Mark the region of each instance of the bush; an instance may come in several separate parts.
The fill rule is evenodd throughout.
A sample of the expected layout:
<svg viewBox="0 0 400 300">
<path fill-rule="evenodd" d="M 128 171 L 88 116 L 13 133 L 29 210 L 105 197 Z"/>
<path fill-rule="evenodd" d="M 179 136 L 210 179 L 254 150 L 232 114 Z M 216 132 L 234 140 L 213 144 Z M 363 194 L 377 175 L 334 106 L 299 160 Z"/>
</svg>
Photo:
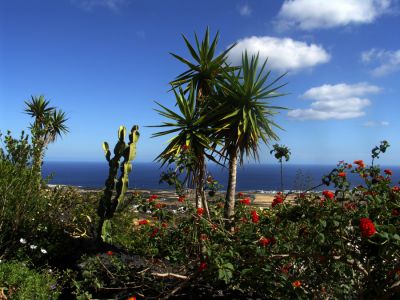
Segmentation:
<svg viewBox="0 0 400 300">
<path fill-rule="evenodd" d="M 7 299 L 23 300 L 30 299 L 57 299 L 61 292 L 61 286 L 56 282 L 59 275 L 48 271 L 37 271 L 29 269 L 23 262 L 0 262 L 0 299 Z M 4 294 L 8 298 L 2 298 L 1 290 Z"/>
</svg>

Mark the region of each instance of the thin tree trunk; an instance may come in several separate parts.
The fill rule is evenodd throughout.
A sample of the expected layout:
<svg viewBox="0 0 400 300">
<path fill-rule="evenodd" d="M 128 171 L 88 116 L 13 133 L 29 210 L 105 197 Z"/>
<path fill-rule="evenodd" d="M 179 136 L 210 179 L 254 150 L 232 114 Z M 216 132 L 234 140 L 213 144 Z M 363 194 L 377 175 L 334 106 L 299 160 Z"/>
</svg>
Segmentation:
<svg viewBox="0 0 400 300">
<path fill-rule="evenodd" d="M 281 184 L 281 191 L 283 194 L 283 187 L 284 189 L 283 184 L 283 168 L 282 161 L 280 161 L 280 170 Z"/>
<path fill-rule="evenodd" d="M 204 189 L 205 177 L 205 162 L 204 155 L 201 155 L 201 157 L 199 157 L 198 170 L 198 177 L 196 189 L 196 207 L 202 207 L 205 211 L 207 217 L 210 218 L 209 210 L 207 201 Z"/>
<path fill-rule="evenodd" d="M 237 152 L 236 150 L 233 146 L 229 151 L 228 156 L 229 154 L 229 171 L 228 184 L 225 203 L 224 212 L 224 216 L 227 220 L 227 225 L 228 227 L 232 225 L 233 218 L 235 211 L 235 197 L 236 187 L 237 165 Z"/>
</svg>

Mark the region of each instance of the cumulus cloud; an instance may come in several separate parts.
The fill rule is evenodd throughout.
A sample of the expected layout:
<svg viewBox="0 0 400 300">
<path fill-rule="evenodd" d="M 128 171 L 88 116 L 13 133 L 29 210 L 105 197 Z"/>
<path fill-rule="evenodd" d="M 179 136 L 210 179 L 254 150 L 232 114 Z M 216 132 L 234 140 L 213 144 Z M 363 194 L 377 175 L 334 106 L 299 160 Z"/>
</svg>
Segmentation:
<svg viewBox="0 0 400 300">
<path fill-rule="evenodd" d="M 381 90 L 379 87 L 365 83 L 351 84 L 342 83 L 334 85 L 326 84 L 318 87 L 314 87 L 306 91 L 302 96 L 303 98 L 314 101 L 310 104 L 310 108 L 304 109 L 296 109 L 289 112 L 288 115 L 291 118 L 301 120 L 310 120 L 347 119 L 360 117 L 365 115 L 364 108 L 371 104 L 370 100 L 365 97 L 366 95 L 379 92 Z"/>
<path fill-rule="evenodd" d="M 256 36 L 252 36 L 237 41 L 237 45 L 229 52 L 229 58 L 231 62 L 236 64 L 240 63 L 243 51 L 247 50 L 248 54 L 255 54 L 259 53 L 261 61 L 268 58 L 269 67 L 276 70 L 295 70 L 313 67 L 319 64 L 325 63 L 330 60 L 330 56 L 322 46 L 294 40 L 290 38 L 280 38 L 265 36 L 258 37 Z"/>
<path fill-rule="evenodd" d="M 284 29 L 292 27 L 300 28 L 304 30 L 310 30 L 318 28 L 331 28 L 340 26 L 344 26 L 352 24 L 365 24 L 374 22 L 379 16 L 389 11 L 395 0 L 336 0 L 332 1 L 322 0 L 285 0 L 278 15 L 278 20 L 277 24 L 278 28 Z"/>
<path fill-rule="evenodd" d="M 73 4 L 77 5 L 80 8 L 87 11 L 90 11 L 96 8 L 100 7 L 108 9 L 115 11 L 119 10 L 121 6 L 125 4 L 128 0 L 71 0 Z"/>
<path fill-rule="evenodd" d="M 238 9 L 240 15 L 243 16 L 250 16 L 252 14 L 252 10 L 249 5 L 245 4 L 246 5 L 239 6 Z"/>
<path fill-rule="evenodd" d="M 371 50 L 363 52 L 361 56 L 362 61 L 367 64 L 375 65 L 371 72 L 372 76 L 383 76 L 393 72 L 400 71 L 400 49 L 396 51 L 391 51 L 380 49 L 371 49 Z"/>
</svg>

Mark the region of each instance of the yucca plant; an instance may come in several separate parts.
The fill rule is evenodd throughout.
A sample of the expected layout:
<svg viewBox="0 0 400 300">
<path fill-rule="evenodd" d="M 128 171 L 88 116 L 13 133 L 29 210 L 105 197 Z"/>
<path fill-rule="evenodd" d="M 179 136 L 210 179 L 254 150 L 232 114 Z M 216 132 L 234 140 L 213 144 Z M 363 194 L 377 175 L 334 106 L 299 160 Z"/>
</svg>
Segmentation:
<svg viewBox="0 0 400 300">
<path fill-rule="evenodd" d="M 196 149 L 192 149 L 196 159 L 196 168 L 193 174 L 195 178 L 196 192 L 196 204 L 199 207 L 206 204 L 205 192 L 204 191 L 206 168 L 205 155 L 206 151 L 209 147 L 211 142 L 207 136 L 207 124 L 202 124 L 201 120 L 205 113 L 205 107 L 209 97 L 215 94 L 215 87 L 219 82 L 223 81 L 226 73 L 236 69 L 226 64 L 228 52 L 236 45 L 234 44 L 220 54 L 216 56 L 216 50 L 219 38 L 218 32 L 210 43 L 210 37 L 209 28 L 207 28 L 203 39 L 200 43 L 195 33 L 195 45 L 192 45 L 184 35 L 182 35 L 187 48 L 193 61 L 184 58 L 176 54 L 171 53 L 171 55 L 187 66 L 188 70 L 176 77 L 176 79 L 170 82 L 173 89 L 179 88 L 182 89 L 180 97 L 190 91 L 191 104 L 193 107 L 192 123 L 196 123 L 196 130 L 201 136 L 196 137 L 200 142 L 194 144 Z M 167 151 L 175 151 L 177 147 L 171 146 Z M 176 117 L 172 115 L 163 115 L 168 118 L 171 116 Z"/>
<path fill-rule="evenodd" d="M 192 176 L 198 191 L 203 184 L 204 172 L 205 167 L 204 164 L 205 149 L 209 149 L 211 142 L 207 128 L 204 124 L 204 119 L 196 108 L 195 92 L 191 84 L 187 97 L 182 88 L 178 88 L 178 91 L 173 90 L 179 112 L 175 112 L 161 104 L 156 102 L 160 109 L 155 110 L 161 115 L 169 120 L 160 125 L 150 126 L 155 127 L 168 128 L 167 130 L 161 131 L 153 134 L 152 137 L 157 137 L 172 134 L 177 134 L 168 141 L 167 147 L 157 156 L 156 160 L 160 161 L 163 165 L 172 161 L 186 148 L 189 150 L 196 159 L 194 165 L 189 167 L 187 171 Z M 202 205 L 206 208 L 207 204 L 203 197 L 196 197 L 196 202 L 197 208 Z M 203 203 L 197 202 L 198 201 L 203 201 Z"/>
<path fill-rule="evenodd" d="M 286 84 L 277 84 L 284 74 L 269 82 L 266 81 L 270 78 L 271 71 L 265 71 L 267 60 L 260 66 L 258 55 L 249 57 L 246 51 L 242 56 L 242 65 L 240 70 L 228 72 L 224 74 L 225 78 L 220 84 L 218 88 L 218 93 L 210 103 L 213 108 L 213 112 L 208 115 L 207 121 L 213 129 L 214 138 L 222 141 L 222 147 L 221 152 L 225 155 L 229 162 L 229 175 L 224 214 L 226 219 L 230 220 L 234 214 L 236 182 L 237 163 L 242 164 L 244 156 L 249 156 L 258 159 L 260 141 L 267 143 L 272 140 L 277 140 L 278 137 L 273 128 L 281 128 L 271 119 L 277 112 L 286 108 L 275 106 L 271 106 L 268 100 L 285 95 L 277 92 Z"/>
<path fill-rule="evenodd" d="M 65 124 L 67 120 L 66 114 L 62 111 L 50 106 L 50 102 L 42 96 L 31 96 L 31 100 L 25 102 L 26 106 L 25 113 L 26 113 L 35 119 L 34 120 L 30 127 L 32 133 L 33 155 L 33 161 L 32 166 L 40 175 L 45 150 L 49 144 L 54 142 L 57 138 L 59 136 L 68 132 L 68 128 Z"/>
</svg>

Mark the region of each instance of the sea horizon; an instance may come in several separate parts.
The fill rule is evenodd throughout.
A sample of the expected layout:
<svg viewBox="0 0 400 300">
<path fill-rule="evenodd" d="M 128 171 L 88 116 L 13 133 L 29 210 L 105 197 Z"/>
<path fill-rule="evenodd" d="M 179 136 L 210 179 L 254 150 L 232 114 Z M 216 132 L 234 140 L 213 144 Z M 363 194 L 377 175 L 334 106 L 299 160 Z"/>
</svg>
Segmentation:
<svg viewBox="0 0 400 300">
<path fill-rule="evenodd" d="M 82 188 L 89 188 L 98 189 L 103 187 L 108 174 L 108 166 L 106 162 L 92 161 L 93 162 L 71 161 L 46 161 L 43 165 L 43 176 L 46 177 L 52 174 L 49 184 L 74 186 Z M 243 166 L 238 166 L 237 179 L 237 191 L 263 191 L 268 192 L 280 190 L 280 164 L 271 164 L 261 163 L 259 164 L 247 164 Z M 321 183 L 322 177 L 328 174 L 337 165 L 323 164 L 307 164 L 291 163 L 283 165 L 284 190 L 306 190 Z M 164 183 L 159 183 L 161 173 L 169 168 L 154 162 L 134 162 L 132 170 L 129 176 L 129 189 L 171 190 L 175 188 Z M 219 190 L 226 190 L 227 183 L 228 169 L 211 163 L 207 167 L 207 172 L 222 185 Z M 400 166 L 381 165 L 381 170 L 389 168 L 393 171 L 392 183 L 396 184 L 400 179 Z M 364 182 L 357 175 L 348 172 L 348 179 L 354 187 Z M 329 189 L 333 189 L 332 185 L 330 187 L 322 186 L 315 190 Z"/>
</svg>

